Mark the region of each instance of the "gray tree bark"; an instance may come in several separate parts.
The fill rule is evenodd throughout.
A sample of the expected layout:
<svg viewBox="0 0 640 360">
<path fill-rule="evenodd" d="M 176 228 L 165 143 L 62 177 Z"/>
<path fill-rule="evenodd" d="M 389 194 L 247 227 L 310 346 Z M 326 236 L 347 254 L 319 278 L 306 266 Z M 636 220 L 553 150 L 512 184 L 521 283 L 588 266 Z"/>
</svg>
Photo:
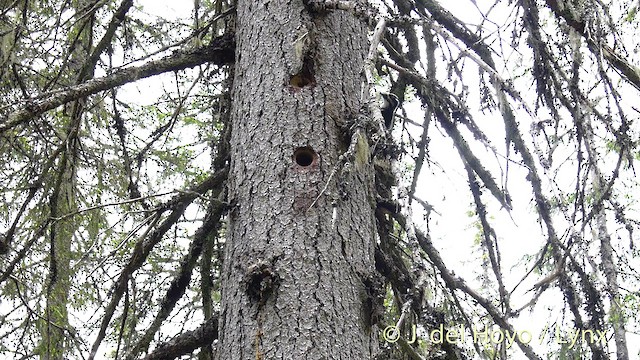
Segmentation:
<svg viewBox="0 0 640 360">
<path fill-rule="evenodd" d="M 223 283 L 220 335 L 217 352 L 220 359 L 372 359 L 377 348 L 377 331 L 372 329 L 369 291 L 367 285 L 374 270 L 375 224 L 374 219 L 373 170 L 366 141 L 359 141 L 358 156 L 343 167 L 337 164 L 350 143 L 342 127 L 361 107 L 362 69 L 368 46 L 366 25 L 347 12 L 310 13 L 301 0 L 270 2 L 242 0 L 237 4 L 236 59 L 233 93 L 229 191 L 230 211 L 222 279 Z"/>
</svg>

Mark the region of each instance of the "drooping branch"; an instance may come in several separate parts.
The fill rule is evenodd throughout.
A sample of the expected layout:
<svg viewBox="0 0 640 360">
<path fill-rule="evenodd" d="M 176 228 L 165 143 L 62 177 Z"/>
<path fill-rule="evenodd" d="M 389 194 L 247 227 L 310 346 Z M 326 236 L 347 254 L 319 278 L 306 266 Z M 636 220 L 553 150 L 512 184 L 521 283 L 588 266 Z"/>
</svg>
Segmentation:
<svg viewBox="0 0 640 360">
<path fill-rule="evenodd" d="M 508 101 L 506 94 L 519 101 L 528 113 L 532 114 L 532 112 L 525 103 L 516 89 L 514 89 L 511 83 L 501 78 L 497 70 L 491 54 L 493 54 L 489 46 L 487 46 L 482 37 L 471 31 L 463 22 L 441 6 L 436 0 L 416 0 L 419 7 L 422 11 L 424 17 L 428 19 L 425 12 L 428 11 L 433 20 L 444 27 L 448 31 L 457 39 L 463 42 L 466 47 L 474 52 L 479 58 L 475 57 L 465 49 L 459 48 L 461 52 L 473 60 L 479 67 L 490 75 L 492 85 L 496 91 L 498 106 L 501 114 L 504 119 L 505 129 L 505 137 L 508 157 L 512 140 L 514 130 L 510 124 L 515 122 L 515 116 Z M 450 40 L 454 46 L 458 46 L 455 41 L 451 40 L 449 35 L 436 24 L 432 24 L 432 28 L 441 36 L 445 39 Z"/>
<path fill-rule="evenodd" d="M 111 299 L 105 310 L 99 333 L 93 345 L 89 359 L 93 359 L 96 354 L 99 347 L 106 334 L 108 326 L 127 286 L 127 282 L 134 272 L 142 266 L 153 248 L 163 237 L 166 232 L 175 225 L 186 209 L 188 205 L 192 202 L 200 195 L 221 185 L 226 180 L 228 172 L 228 167 L 218 171 L 189 191 L 183 193 L 170 201 L 157 211 L 161 212 L 168 209 L 172 210 L 165 220 L 159 225 L 145 238 L 141 239 L 135 244 L 133 252 L 127 264 L 113 286 Z"/>
<path fill-rule="evenodd" d="M 510 198 L 507 193 L 500 188 L 491 174 L 482 164 L 482 162 L 474 155 L 454 122 L 453 114 L 462 114 L 455 120 L 464 120 L 467 124 L 471 124 L 470 130 L 477 130 L 469 119 L 465 119 L 466 110 L 461 107 L 457 102 L 454 94 L 433 80 L 427 79 L 415 72 L 384 60 L 382 61 L 385 65 L 404 74 L 417 91 L 417 95 L 423 103 L 427 105 L 428 109 L 434 113 L 436 118 L 448 134 L 452 139 L 462 158 L 469 163 L 469 164 L 493 195 L 501 204 L 506 209 L 511 209 L 512 207 Z M 478 137 L 483 137 L 483 133 L 478 133 Z"/>
<path fill-rule="evenodd" d="M 64 144 L 60 144 L 47 160 L 44 165 L 40 175 L 36 180 L 29 185 L 29 190 L 26 199 L 22 204 L 11 226 L 4 236 L 4 239 L 0 238 L 0 255 L 6 254 L 9 250 L 18 225 L 30 202 L 34 199 L 37 192 L 42 186 L 51 168 L 53 167 L 58 156 L 65 148 Z M 0 284 L 6 279 L 3 275 L 0 279 Z M 15 259 L 17 262 L 19 259 Z"/>
<path fill-rule="evenodd" d="M 488 221 L 488 212 L 481 198 L 481 190 L 472 169 L 465 163 L 465 168 L 467 173 L 470 190 L 473 196 L 477 215 L 481 225 L 482 239 L 483 245 L 490 261 L 491 267 L 497 282 L 501 303 L 504 309 L 504 313 L 508 315 L 510 311 L 509 295 L 504 284 L 501 266 L 500 253 L 496 239 L 496 234 L 493 228 Z"/>
<path fill-rule="evenodd" d="M 396 298 L 399 302 L 398 306 L 405 311 L 411 309 L 415 316 L 415 320 L 426 329 L 431 330 L 444 323 L 444 314 L 430 305 L 428 301 L 424 301 L 425 294 L 423 285 L 414 271 L 409 270 L 403 257 L 404 253 L 402 247 L 391 233 L 391 229 L 395 226 L 394 218 L 401 207 L 399 203 L 386 200 L 379 200 L 377 205 L 376 214 L 380 243 L 375 250 L 375 263 L 376 269 L 391 285 Z M 452 343 L 443 342 L 440 349 L 446 353 L 448 359 L 465 359 L 460 354 L 460 349 Z M 406 348 L 403 344 L 399 344 L 403 350 L 413 356 L 418 354 L 412 349 Z"/>
<path fill-rule="evenodd" d="M 78 77 L 78 81 L 82 81 L 93 76 L 94 69 L 100 57 L 110 44 L 116 32 L 117 28 L 121 25 L 125 18 L 126 14 L 133 5 L 133 0 L 124 0 L 122 2 L 114 14 L 107 28 L 106 32 L 92 52 L 87 62 L 82 69 Z"/>
<path fill-rule="evenodd" d="M 183 333 L 177 336 L 168 342 L 161 345 L 143 359 L 145 360 L 174 359 L 192 352 L 197 349 L 209 344 L 218 338 L 218 315 L 214 314 L 212 317 L 195 330 Z"/>
<path fill-rule="evenodd" d="M 79 85 L 57 90 L 29 99 L 17 110 L 12 112 L 0 122 L 0 133 L 27 121 L 47 111 L 69 102 L 138 80 L 171 71 L 182 70 L 209 62 L 218 65 L 230 64 L 234 59 L 234 43 L 232 35 L 225 35 L 213 40 L 210 45 L 186 51 L 180 51 L 161 59 L 149 62 L 140 66 L 121 69 L 109 75 L 87 81 Z"/>
<path fill-rule="evenodd" d="M 392 216 L 405 231 L 409 235 L 416 238 L 413 240 L 416 241 L 432 262 L 447 286 L 451 291 L 460 290 L 475 300 L 488 314 L 497 325 L 510 333 L 516 333 L 514 327 L 507 321 L 507 317 L 488 299 L 484 297 L 474 290 L 462 279 L 449 270 L 439 252 L 431 241 L 430 237 L 414 227 L 413 226 L 410 219 L 395 211 Z M 515 341 L 526 356 L 530 359 L 542 360 L 533 350 L 529 344 L 522 341 L 517 337 Z"/>
<path fill-rule="evenodd" d="M 525 165 L 529 170 L 527 178 L 531 184 L 537 208 L 540 215 L 547 228 L 549 243 L 554 246 L 558 246 L 559 240 L 554 226 L 551 217 L 549 200 L 544 195 L 541 179 L 536 168 L 535 161 L 518 128 L 518 124 L 509 104 L 501 104 L 501 110 L 509 143 L 513 144 L 514 149 L 520 154 Z M 495 72 L 497 71 L 492 57 L 490 48 L 483 42 L 481 38 L 467 29 L 460 20 L 444 9 L 435 0 L 417 0 L 417 4 L 425 7 L 436 21 L 442 25 L 458 39 L 462 41 L 468 48 L 473 50 L 482 60 L 486 64 Z M 506 91 L 498 83 L 494 84 L 498 92 Z M 532 7 L 536 5 L 526 3 Z M 536 19 L 529 19 L 530 22 Z"/>
<path fill-rule="evenodd" d="M 418 154 L 415 161 L 415 167 L 409 193 L 412 200 L 418 183 L 418 179 L 422 169 L 425 160 L 428 156 L 429 128 L 433 114 L 429 109 L 426 109 L 423 117 L 422 132 L 419 143 L 418 149 Z M 435 78 L 436 74 L 436 65 L 435 54 L 436 46 L 434 41 L 434 37 L 430 30 L 423 26 L 423 31 L 424 43 L 426 47 L 426 59 L 427 63 L 426 68 L 427 78 Z M 403 92 L 406 87 L 408 82 L 402 76 L 397 79 L 402 82 Z"/>
<path fill-rule="evenodd" d="M 594 39 L 590 33 L 588 26 L 584 19 L 579 18 L 566 6 L 561 1 L 553 0 L 546 0 L 546 3 L 556 17 L 564 20 L 567 24 L 581 35 L 587 42 L 589 49 L 597 55 L 602 55 L 607 62 L 622 74 L 624 78 L 640 91 L 640 68 L 635 67 L 619 54 L 606 44 L 599 38 Z"/>
<path fill-rule="evenodd" d="M 432 243 L 429 235 L 422 232 L 414 227 L 410 217 L 403 215 L 400 211 L 401 206 L 398 204 L 384 203 L 377 206 L 383 208 L 404 231 L 411 242 L 416 242 L 426 254 L 439 273 L 441 278 L 454 297 L 454 290 L 460 290 L 475 300 L 488 314 L 497 325 L 510 333 L 514 333 L 515 329 L 508 321 L 508 314 L 498 309 L 491 300 L 483 296 L 473 289 L 462 279 L 449 270 L 436 247 Z M 405 293 L 411 293 L 417 281 L 402 267 L 392 266 L 388 264 L 403 264 L 392 258 L 387 251 L 379 247 L 376 251 L 376 267 L 392 284 L 396 290 L 400 290 Z M 541 359 L 528 344 L 516 339 L 516 343 L 529 359 Z"/>
<path fill-rule="evenodd" d="M 190 282 L 193 270 L 199 257 L 202 252 L 205 241 L 212 232 L 216 232 L 219 228 L 221 224 L 220 219 L 225 209 L 224 202 L 213 200 L 210 205 L 202 225 L 196 232 L 188 252 L 183 258 L 180 263 L 180 268 L 170 285 L 160 305 L 160 309 L 152 324 L 147 329 L 143 335 L 127 356 L 127 359 L 134 359 L 141 353 L 146 351 L 154 336 L 164 321 L 168 317 L 178 301 L 184 294 Z M 219 195 L 222 191 L 221 186 L 215 192 Z"/>
</svg>

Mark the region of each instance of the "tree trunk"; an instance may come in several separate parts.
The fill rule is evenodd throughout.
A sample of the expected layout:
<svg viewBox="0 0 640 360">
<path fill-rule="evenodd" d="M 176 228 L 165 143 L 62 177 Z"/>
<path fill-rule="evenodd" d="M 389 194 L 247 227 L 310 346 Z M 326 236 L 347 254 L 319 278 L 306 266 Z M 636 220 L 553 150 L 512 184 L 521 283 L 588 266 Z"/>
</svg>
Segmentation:
<svg viewBox="0 0 640 360">
<path fill-rule="evenodd" d="M 59 120 L 60 131 L 66 134 L 66 148 L 62 151 L 57 163 L 57 170 L 51 191 L 50 201 L 49 205 L 52 219 L 61 218 L 51 225 L 49 236 L 49 271 L 46 292 L 45 318 L 40 330 L 42 338 L 39 354 L 41 359 L 51 360 L 56 359 L 64 359 L 69 350 L 69 333 L 68 308 L 71 283 L 73 277 L 71 269 L 72 251 L 72 243 L 79 224 L 74 216 L 64 217 L 77 211 L 76 187 L 77 169 L 77 159 L 79 148 L 79 131 L 84 110 L 84 100 L 78 100 L 68 105 Z M 62 80 L 72 84 L 76 82 L 75 76 L 81 69 L 88 56 L 88 49 L 91 43 L 92 30 L 90 21 L 86 20 L 76 25 L 76 29 L 80 34 L 77 45 L 72 51 L 68 67 L 68 78 Z M 83 1 L 73 1 L 72 6 L 78 13 L 86 5 Z"/>
<path fill-rule="evenodd" d="M 602 270 L 605 276 L 606 282 L 605 290 L 609 297 L 610 307 L 609 314 L 609 320 L 613 329 L 613 336 L 616 346 L 616 360 L 629 360 L 629 355 L 627 345 L 625 324 L 626 320 L 622 305 L 624 300 L 620 293 L 620 286 L 618 280 L 618 267 L 616 264 L 616 253 L 611 243 L 611 237 L 608 227 L 606 214 L 602 205 L 595 215 L 594 238 L 600 242 L 600 255 Z M 607 184 L 601 171 L 597 160 L 601 156 L 597 153 L 596 146 L 595 135 L 593 131 L 589 114 L 584 116 L 582 125 L 583 129 L 585 146 L 592 162 L 591 167 L 593 186 L 593 190 L 597 198 L 605 195 Z"/>
<path fill-rule="evenodd" d="M 73 257 L 72 246 L 75 234 L 80 226 L 77 217 L 68 215 L 78 211 L 77 196 L 77 160 L 80 149 L 80 129 L 85 108 L 85 99 L 80 99 L 68 104 L 59 119 L 60 132 L 64 132 L 66 145 L 57 162 L 57 170 L 51 191 L 50 202 L 50 212 L 53 219 L 60 218 L 51 225 L 49 236 L 49 271 L 46 292 L 45 320 L 41 330 L 41 341 L 40 358 L 48 360 L 57 359 L 64 359 L 71 346 L 70 339 L 68 314 L 69 298 L 73 276 L 71 267 Z M 80 33 L 77 42 L 71 46 L 67 72 L 60 80 L 71 85 L 83 82 L 88 75 L 77 76 L 86 65 L 92 44 L 93 28 L 93 17 L 88 17 L 74 25 L 74 30 Z M 76 13 L 81 13 L 88 5 L 87 0 L 74 0 L 71 5 Z M 93 65 L 89 69 L 93 75 Z"/>
<path fill-rule="evenodd" d="M 309 13 L 301 0 L 266 2 L 240 0 L 237 7 L 236 58 L 232 111 L 231 160 L 229 189 L 230 212 L 223 270 L 223 288 L 218 355 L 220 359 L 371 359 L 377 348 L 377 332 L 371 328 L 370 298 L 367 286 L 374 271 L 375 224 L 374 219 L 373 176 L 367 143 L 361 139 L 355 161 L 338 167 L 339 156 L 347 150 L 349 140 L 341 127 L 360 109 L 362 80 L 360 76 L 368 46 L 366 25 L 347 12 Z"/>
</svg>

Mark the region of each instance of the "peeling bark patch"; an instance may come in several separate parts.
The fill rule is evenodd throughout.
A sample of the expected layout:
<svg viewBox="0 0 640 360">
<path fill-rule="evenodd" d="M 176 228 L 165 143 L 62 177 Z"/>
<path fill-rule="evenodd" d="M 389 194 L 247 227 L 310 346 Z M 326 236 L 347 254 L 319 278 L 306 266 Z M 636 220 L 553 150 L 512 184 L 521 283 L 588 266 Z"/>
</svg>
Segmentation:
<svg viewBox="0 0 640 360">
<path fill-rule="evenodd" d="M 318 164 L 318 154 L 310 147 L 300 147 L 295 150 L 293 155 L 293 159 L 298 166 L 302 168 L 317 168 Z"/>
<path fill-rule="evenodd" d="M 246 290 L 249 297 L 252 301 L 258 303 L 259 308 L 260 307 L 265 304 L 267 300 L 278 286 L 280 279 L 279 277 L 271 265 L 262 261 L 249 266 L 246 272 L 243 280 L 246 286 Z"/>
</svg>

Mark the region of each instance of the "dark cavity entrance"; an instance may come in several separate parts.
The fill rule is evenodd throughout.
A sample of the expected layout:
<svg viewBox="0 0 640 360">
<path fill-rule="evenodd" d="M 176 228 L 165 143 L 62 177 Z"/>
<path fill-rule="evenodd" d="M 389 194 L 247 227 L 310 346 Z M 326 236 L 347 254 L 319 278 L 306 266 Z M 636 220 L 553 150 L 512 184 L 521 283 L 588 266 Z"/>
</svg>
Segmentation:
<svg viewBox="0 0 640 360">
<path fill-rule="evenodd" d="M 309 147 L 302 147 L 295 150 L 293 158 L 297 165 L 304 167 L 308 167 L 317 162 L 317 155 L 315 151 Z"/>
</svg>

